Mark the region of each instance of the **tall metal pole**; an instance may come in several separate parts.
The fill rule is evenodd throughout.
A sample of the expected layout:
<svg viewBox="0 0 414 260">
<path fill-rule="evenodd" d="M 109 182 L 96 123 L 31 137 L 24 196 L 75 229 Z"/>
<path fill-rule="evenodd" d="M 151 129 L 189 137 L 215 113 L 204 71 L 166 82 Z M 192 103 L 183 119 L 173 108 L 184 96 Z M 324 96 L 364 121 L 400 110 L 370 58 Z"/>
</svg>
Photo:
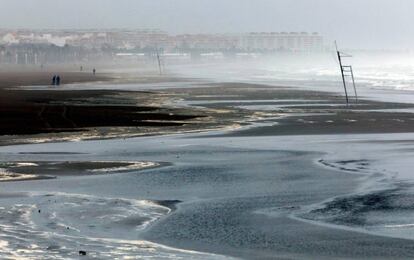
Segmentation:
<svg viewBox="0 0 414 260">
<path fill-rule="evenodd" d="M 339 61 L 341 73 L 343 84 L 346 99 L 346 103 L 348 106 L 349 102 L 349 99 L 346 86 L 345 77 L 342 63 L 342 59 L 341 54 L 338 49 L 336 41 L 335 40 L 335 45 L 338 59 Z"/>
<path fill-rule="evenodd" d="M 156 52 L 158 63 L 159 71 L 160 75 L 162 75 L 162 71 L 160 57 L 158 47 L 156 51 Z"/>
</svg>

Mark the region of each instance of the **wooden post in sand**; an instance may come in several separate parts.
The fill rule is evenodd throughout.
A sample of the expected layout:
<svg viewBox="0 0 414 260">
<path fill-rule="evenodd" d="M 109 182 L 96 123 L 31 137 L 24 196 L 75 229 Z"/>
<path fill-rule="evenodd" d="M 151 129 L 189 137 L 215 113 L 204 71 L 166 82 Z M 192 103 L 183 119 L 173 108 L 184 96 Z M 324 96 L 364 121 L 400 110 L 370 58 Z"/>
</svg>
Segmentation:
<svg viewBox="0 0 414 260">
<path fill-rule="evenodd" d="M 335 42 L 336 51 L 340 67 L 343 85 L 346 99 L 347 106 L 349 104 L 349 100 L 347 88 L 346 77 L 351 77 L 354 90 L 355 98 L 356 102 L 358 102 L 358 98 L 355 81 L 352 66 L 348 65 L 343 65 L 342 60 L 342 58 L 348 57 L 352 57 L 353 56 L 340 52 L 338 49 L 336 41 Z"/>
</svg>

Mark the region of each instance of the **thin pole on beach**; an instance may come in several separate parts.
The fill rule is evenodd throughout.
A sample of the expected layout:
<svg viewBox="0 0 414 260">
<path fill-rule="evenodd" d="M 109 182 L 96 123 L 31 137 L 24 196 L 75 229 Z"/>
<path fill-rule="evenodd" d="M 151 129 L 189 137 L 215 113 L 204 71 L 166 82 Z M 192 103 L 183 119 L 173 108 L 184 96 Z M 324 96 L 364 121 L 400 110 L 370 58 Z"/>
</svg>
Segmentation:
<svg viewBox="0 0 414 260">
<path fill-rule="evenodd" d="M 342 64 L 342 56 L 341 52 L 339 52 L 336 40 L 335 43 L 336 51 L 339 62 L 341 73 L 343 84 L 346 99 L 346 103 L 348 106 L 349 102 L 349 99 L 346 86 L 345 76 L 344 72 L 344 68 Z"/>
<path fill-rule="evenodd" d="M 352 56 L 339 51 L 338 48 L 336 41 L 335 42 L 336 51 L 339 62 L 341 72 L 342 80 L 346 98 L 346 102 L 348 106 L 349 102 L 349 99 L 347 89 L 346 77 L 351 77 L 355 96 L 355 100 L 357 104 L 358 102 L 358 96 L 355 81 L 353 70 L 352 66 L 348 65 L 343 65 L 342 59 L 348 57 L 352 57 Z"/>
</svg>

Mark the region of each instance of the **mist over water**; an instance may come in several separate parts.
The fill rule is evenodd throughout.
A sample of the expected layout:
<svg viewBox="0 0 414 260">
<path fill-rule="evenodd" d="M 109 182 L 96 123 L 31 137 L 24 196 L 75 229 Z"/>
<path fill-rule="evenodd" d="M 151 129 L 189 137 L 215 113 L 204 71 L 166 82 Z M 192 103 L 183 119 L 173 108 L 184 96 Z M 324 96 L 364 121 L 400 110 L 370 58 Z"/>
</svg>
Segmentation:
<svg viewBox="0 0 414 260">
<path fill-rule="evenodd" d="M 275 259 L 390 258 L 412 259 L 414 255 L 414 180 L 412 169 L 414 150 L 414 28 L 414 0 L 117 0 L 24 0 L 0 0 L 0 99 L 0 112 L 7 128 L 0 143 L 0 219 L 0 259 L 228 259 L 232 256 L 248 259 Z M 359 97 L 358 101 L 350 83 L 345 106 L 344 89 L 334 39 L 338 42 L 340 51 L 352 55 L 343 60 L 343 65 L 352 65 Z M 66 73 L 58 87 L 52 77 Z M 33 125 L 33 132 L 18 132 Z"/>
<path fill-rule="evenodd" d="M 303 54 L 284 54 L 263 56 L 259 58 L 246 60 L 219 61 L 188 66 L 182 65 L 167 64 L 166 67 L 169 71 L 189 76 L 213 79 L 220 81 L 243 81 L 279 84 L 281 86 L 289 86 L 312 87 L 322 90 L 334 92 L 343 92 L 340 70 L 335 51 L 329 51 L 331 52 Z M 344 64 L 353 66 L 357 87 L 362 90 L 393 90 L 414 91 L 414 54 L 409 52 L 374 52 L 352 51 L 345 51 L 354 57 L 345 59 Z"/>
</svg>

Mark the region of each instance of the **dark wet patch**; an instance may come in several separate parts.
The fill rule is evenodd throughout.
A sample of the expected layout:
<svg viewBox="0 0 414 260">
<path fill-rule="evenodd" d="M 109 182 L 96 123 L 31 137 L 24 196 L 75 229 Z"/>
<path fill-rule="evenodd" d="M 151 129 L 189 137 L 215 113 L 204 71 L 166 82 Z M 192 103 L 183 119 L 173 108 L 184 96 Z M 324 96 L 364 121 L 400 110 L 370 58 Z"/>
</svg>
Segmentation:
<svg viewBox="0 0 414 260">
<path fill-rule="evenodd" d="M 352 164 L 350 163 L 354 164 L 363 165 L 368 165 L 368 161 L 366 160 L 344 160 L 342 161 L 337 161 L 338 164 L 342 164 L 346 165 L 347 164 Z"/>
<path fill-rule="evenodd" d="M 161 200 L 159 201 L 155 201 L 155 203 L 161 206 L 167 207 L 168 208 L 172 210 L 175 210 L 178 204 L 183 202 L 179 200 Z"/>
<path fill-rule="evenodd" d="M 369 161 L 364 159 L 358 160 L 349 160 L 335 161 L 331 162 L 323 159 L 321 159 L 317 162 L 327 167 L 333 168 L 339 170 L 348 172 L 352 172 L 356 173 L 361 172 L 368 169 L 369 168 L 365 167 L 370 165 Z"/>
<path fill-rule="evenodd" d="M 300 216 L 306 219 L 351 226 L 367 226 L 375 224 L 369 217 L 376 213 L 381 214 L 381 216 L 391 216 L 397 212 L 414 212 L 414 194 L 405 189 L 408 187 L 399 186 L 399 188 L 371 193 L 339 198 L 325 204 L 320 208 L 311 211 Z"/>
<path fill-rule="evenodd" d="M 186 110 L 162 107 L 147 101 L 157 99 L 155 94 L 139 92 L 92 90 L 55 91 L 50 90 L 8 90 L 4 95 L 4 102 L 0 102 L 0 135 L 24 135 L 46 133 L 74 132 L 91 130 L 100 127 L 159 127 L 184 126 L 188 120 L 205 117 L 205 115 L 195 114 Z M 137 103 L 138 98 L 141 102 Z"/>
<path fill-rule="evenodd" d="M 109 106 L 95 105 L 91 106 L 81 105 L 48 105 L 36 105 L 25 107 L 21 106 L 17 107 L 10 106 L 6 108 L 0 107 L 0 135 L 33 134 L 43 133 L 66 132 L 80 131 L 85 128 L 104 127 L 127 127 L 150 126 L 180 126 L 185 124 L 183 121 L 197 118 L 202 116 L 187 115 L 179 114 L 173 111 L 157 108 L 151 108 L 131 106 Z"/>
<path fill-rule="evenodd" d="M 51 245 L 47 247 L 46 250 L 51 251 L 58 251 L 62 248 L 58 245 Z"/>
<path fill-rule="evenodd" d="M 88 154 L 86 153 L 69 152 L 19 152 L 19 154 L 26 155 L 46 155 L 50 154 L 55 155 L 77 155 Z"/>
</svg>

